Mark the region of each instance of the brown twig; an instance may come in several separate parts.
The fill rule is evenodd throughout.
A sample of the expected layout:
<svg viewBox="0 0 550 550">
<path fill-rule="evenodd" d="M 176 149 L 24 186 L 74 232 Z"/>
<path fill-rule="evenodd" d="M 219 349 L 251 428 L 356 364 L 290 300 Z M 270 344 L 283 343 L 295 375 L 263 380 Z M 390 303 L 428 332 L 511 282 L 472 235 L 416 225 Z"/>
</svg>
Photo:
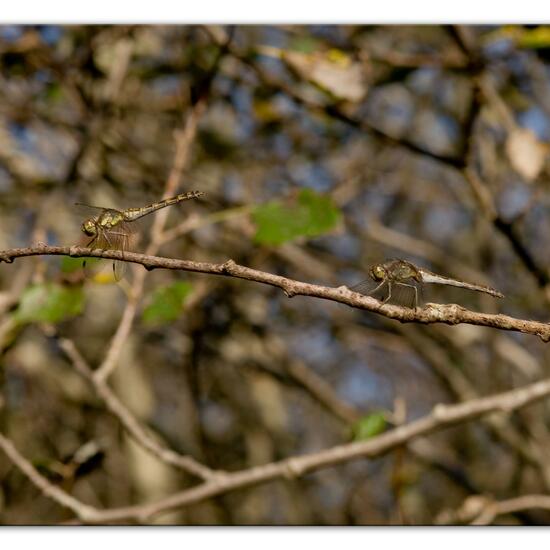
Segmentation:
<svg viewBox="0 0 550 550">
<path fill-rule="evenodd" d="M 72 363 L 75 368 L 93 387 L 97 394 L 104 402 L 112 414 L 118 418 L 121 423 L 138 444 L 165 463 L 175 466 L 203 479 L 211 479 L 215 475 L 212 470 L 189 456 L 181 455 L 163 446 L 153 439 L 139 423 L 129 410 L 123 405 L 112 391 L 105 380 L 97 379 L 72 341 L 65 338 L 59 340 L 60 346 Z"/>
<path fill-rule="evenodd" d="M 510 514 L 529 509 L 541 509 L 550 510 L 550 496 L 546 495 L 532 494 L 501 501 L 489 501 L 482 511 L 474 520 L 469 523 L 472 525 L 487 525 L 493 522 L 496 517 L 500 515 Z"/>
<path fill-rule="evenodd" d="M 365 441 L 340 445 L 318 452 L 290 458 L 232 473 L 221 473 L 200 485 L 147 504 L 101 510 L 84 504 L 54 486 L 39 473 L 17 450 L 10 440 L 0 434 L 0 447 L 18 468 L 40 489 L 59 504 L 72 510 L 81 521 L 92 523 L 104 523 L 129 520 L 147 521 L 152 517 L 166 511 L 191 504 L 237 489 L 251 486 L 278 478 L 292 478 L 301 476 L 309 472 L 359 458 L 371 458 L 380 456 L 414 439 L 453 425 L 459 424 L 496 411 L 509 412 L 537 401 L 550 395 L 550 378 L 530 385 L 499 394 L 454 405 L 436 405 L 430 414 Z"/>
<path fill-rule="evenodd" d="M 525 333 L 539 336 L 545 342 L 550 341 L 550 324 L 529 320 L 524 320 L 501 314 L 489 314 L 471 311 L 456 304 L 428 304 L 422 308 L 413 309 L 381 303 L 373 298 L 356 293 L 344 286 L 336 288 L 310 284 L 239 265 L 231 260 L 221 263 L 198 262 L 186 260 L 181 260 L 128 252 L 71 247 L 37 246 L 38 247 L 18 248 L 0 251 L 0 261 L 12 262 L 15 258 L 39 255 L 68 255 L 74 257 L 93 257 L 120 260 L 143 265 L 148 270 L 159 268 L 220 275 L 249 280 L 281 288 L 289 298 L 298 295 L 326 299 L 373 312 L 401 322 L 416 322 L 424 324 L 443 323 L 452 325 L 463 323 Z"/>
<path fill-rule="evenodd" d="M 174 195 L 180 184 L 183 173 L 190 157 L 191 149 L 197 133 L 198 124 L 206 109 L 209 90 L 222 58 L 225 54 L 232 35 L 228 35 L 226 42 L 222 44 L 213 65 L 205 79 L 200 85 L 199 96 L 189 112 L 182 130 L 177 133 L 175 141 L 176 147 L 172 168 L 166 182 L 163 198 Z M 139 302 L 144 290 L 145 273 L 137 272 L 132 284 L 130 295 L 120 322 L 110 344 L 104 360 L 100 366 L 94 373 L 94 377 L 98 380 L 106 380 L 115 368 L 124 343 L 130 333 L 137 310 Z M 167 240 L 163 237 L 163 231 L 169 212 L 165 209 L 161 209 L 155 215 L 150 232 L 150 242 L 145 254 L 154 255 Z"/>
<path fill-rule="evenodd" d="M 448 353 L 456 346 L 448 339 L 444 348 L 434 345 L 434 342 L 421 333 L 419 329 L 406 331 L 402 327 L 398 327 L 399 331 L 406 339 L 415 351 L 428 362 L 434 373 L 442 379 L 455 398 L 459 401 L 466 401 L 479 398 L 479 393 L 476 387 L 460 369 L 456 369 L 455 365 L 450 361 Z M 482 421 L 497 438 L 528 463 L 534 466 L 539 471 L 544 487 L 550 490 L 550 480 L 544 454 L 538 447 L 533 445 L 527 434 L 518 429 L 513 423 L 504 422 L 502 417 L 491 416 Z"/>
<path fill-rule="evenodd" d="M 62 506 L 69 509 L 79 518 L 84 521 L 94 516 L 96 509 L 83 503 L 65 492 L 51 483 L 35 469 L 33 465 L 19 453 L 12 441 L 0 433 L 0 447 L 6 455 L 37 488 L 41 490 L 44 495 L 50 498 Z"/>
<path fill-rule="evenodd" d="M 94 377 L 97 381 L 106 380 L 115 368 L 123 346 L 131 330 L 140 300 L 144 290 L 145 272 L 137 272 L 134 277 L 128 299 L 118 326 L 109 346 L 103 362 L 94 373 Z M 190 149 L 196 133 L 198 121 L 205 108 L 205 103 L 201 100 L 191 109 L 183 130 L 176 136 L 176 151 L 172 168 L 166 183 L 163 199 L 176 193 L 183 171 L 189 157 Z M 147 254 L 156 254 L 162 244 L 162 233 L 169 212 L 165 209 L 157 212 L 150 232 L 150 243 L 147 249 Z"/>
</svg>

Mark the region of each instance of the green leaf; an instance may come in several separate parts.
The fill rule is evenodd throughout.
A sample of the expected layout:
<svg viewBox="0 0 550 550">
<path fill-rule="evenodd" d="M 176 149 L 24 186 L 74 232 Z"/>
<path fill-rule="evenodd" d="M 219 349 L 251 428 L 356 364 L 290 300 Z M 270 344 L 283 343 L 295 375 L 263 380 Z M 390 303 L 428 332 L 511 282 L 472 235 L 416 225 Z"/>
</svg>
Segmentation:
<svg viewBox="0 0 550 550">
<path fill-rule="evenodd" d="M 305 53 L 312 53 L 320 49 L 321 44 L 320 41 L 308 36 L 301 36 L 291 40 L 289 48 L 290 50 L 297 51 Z"/>
<path fill-rule="evenodd" d="M 525 31 L 520 34 L 518 41 L 520 47 L 539 49 L 548 48 L 550 45 L 550 26 L 540 26 L 534 29 Z"/>
<path fill-rule="evenodd" d="M 190 283 L 180 281 L 156 289 L 149 304 L 144 310 L 142 314 L 143 321 L 151 325 L 167 323 L 178 318 L 181 313 L 186 298 L 193 288 Z"/>
<path fill-rule="evenodd" d="M 90 257 L 77 257 L 63 256 L 61 262 L 60 268 L 63 273 L 71 273 L 83 269 L 83 263 L 85 259 L 86 265 L 88 270 L 90 270 L 100 262 L 102 258 Z"/>
<path fill-rule="evenodd" d="M 353 439 L 356 441 L 369 439 L 383 432 L 386 426 L 386 416 L 384 411 L 377 411 L 358 420 L 353 426 Z"/>
<path fill-rule="evenodd" d="M 82 312 L 84 305 L 84 294 L 82 288 L 78 287 L 68 287 L 52 283 L 45 283 L 31 286 L 25 290 L 22 296 L 18 307 L 14 315 L 16 320 L 23 323 L 36 322 L 46 322 L 55 323 L 76 315 Z"/>
<path fill-rule="evenodd" d="M 83 259 L 81 258 L 75 258 L 68 256 L 63 256 L 61 262 L 60 268 L 63 273 L 71 273 L 76 271 L 82 269 Z"/>
<path fill-rule="evenodd" d="M 299 194 L 297 201 L 293 204 L 284 204 L 278 201 L 274 201 L 258 206 L 253 213 L 253 218 L 257 228 L 255 239 L 257 243 L 276 245 L 289 241 L 301 236 L 317 236 L 332 230 L 337 224 L 341 217 L 341 212 L 333 203 L 329 197 L 320 195 L 309 189 L 302 189 Z"/>
<path fill-rule="evenodd" d="M 51 83 L 46 90 L 46 97 L 53 102 L 55 102 L 61 100 L 63 96 L 63 91 L 61 87 L 58 83 Z"/>
</svg>

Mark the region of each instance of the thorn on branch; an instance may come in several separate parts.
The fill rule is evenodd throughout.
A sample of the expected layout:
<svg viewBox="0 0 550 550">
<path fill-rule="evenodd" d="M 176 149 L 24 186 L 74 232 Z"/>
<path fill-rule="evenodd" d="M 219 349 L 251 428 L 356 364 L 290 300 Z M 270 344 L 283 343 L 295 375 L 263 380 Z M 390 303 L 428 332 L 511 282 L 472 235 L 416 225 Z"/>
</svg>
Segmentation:
<svg viewBox="0 0 550 550">
<path fill-rule="evenodd" d="M 447 406 L 444 405 L 440 403 L 436 405 L 435 405 L 432 410 L 432 414 L 435 420 L 439 421 L 443 421 L 446 420 L 447 414 Z"/>
<path fill-rule="evenodd" d="M 236 264 L 235 263 L 232 259 L 228 259 L 222 266 L 222 269 L 223 273 L 231 273 Z"/>
<path fill-rule="evenodd" d="M 291 298 L 296 295 L 296 293 L 292 288 L 288 287 L 284 287 L 282 290 L 288 298 Z"/>
<path fill-rule="evenodd" d="M 293 459 L 289 459 L 285 461 L 284 473 L 284 477 L 290 480 L 296 479 L 301 476 L 303 472 L 303 468 Z"/>
</svg>

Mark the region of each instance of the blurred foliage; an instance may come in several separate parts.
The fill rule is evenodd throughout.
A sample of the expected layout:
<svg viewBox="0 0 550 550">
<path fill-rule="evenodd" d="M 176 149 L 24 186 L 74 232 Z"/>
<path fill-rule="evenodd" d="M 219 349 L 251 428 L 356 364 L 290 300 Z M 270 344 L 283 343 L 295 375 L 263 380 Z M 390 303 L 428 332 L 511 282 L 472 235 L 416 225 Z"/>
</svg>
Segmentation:
<svg viewBox="0 0 550 550">
<path fill-rule="evenodd" d="M 257 231 L 255 237 L 257 243 L 277 245 L 304 236 L 312 237 L 320 235 L 329 231 L 335 227 L 341 217 L 340 211 L 332 202 L 330 198 L 321 196 L 309 189 L 304 189 L 299 192 L 296 202 L 292 204 L 284 204 L 279 201 L 271 201 L 256 208 L 253 214 L 253 218 L 257 226 Z"/>
<path fill-rule="evenodd" d="M 386 413 L 382 411 L 372 413 L 358 420 L 353 427 L 353 439 L 357 441 L 366 440 L 371 438 L 383 432 L 386 427 Z"/>
<path fill-rule="evenodd" d="M 507 295 L 504 301 L 455 288 L 425 288 L 424 301 L 452 303 L 487 313 L 501 312 L 527 319 L 548 320 L 550 204 L 549 188 L 550 84 L 548 26 L 281 25 L 213 26 L 125 25 L 8 25 L 0 27 L 0 250 L 44 242 L 54 245 L 86 244 L 80 225 L 90 214 L 74 202 L 117 208 L 139 207 L 160 199 L 174 167 L 175 143 L 197 103 L 204 106 L 184 159 L 179 191 L 202 190 L 205 198 L 169 207 L 161 256 L 211 262 L 228 261 L 312 283 L 351 286 L 365 279 L 370 264 L 399 256 L 439 273 L 493 286 Z M 403 419 L 414 421 L 441 403 L 452 403 L 515 388 L 550 375 L 550 347 L 531 336 L 477 327 L 404 324 L 323 300 L 288 297 L 273 287 L 225 277 L 157 269 L 146 273 L 132 328 L 108 384 L 141 424 L 168 447 L 221 470 L 236 471 L 324 449 L 390 429 L 381 413 L 403 402 Z M 103 362 L 129 300 L 134 278 L 144 267 L 128 264 L 125 279 L 115 285 L 109 261 L 94 264 L 94 277 L 84 278 L 81 259 L 35 256 L 0 265 L 0 424 L 3 431 L 32 463 L 47 465 L 48 476 L 77 498 L 99 507 L 131 506 L 189 488 L 196 480 L 150 457 L 128 438 L 119 422 L 80 377 L 52 335 L 72 340 L 92 370 Z M 228 493 L 161 516 L 154 521 L 176 524 L 433 524 L 457 510 L 473 494 L 503 499 L 550 490 L 545 462 L 550 410 L 545 400 L 512 414 L 455 426 L 374 459 L 362 459 L 292 479 L 279 480 Z M 59 523 L 73 518 L 47 499 L 3 455 L 0 461 L 0 524 Z M 502 523 L 550 524 L 549 512 L 533 510 L 496 519 Z M 134 251 L 147 251 L 152 215 L 136 223 Z M 85 447 L 93 459 L 72 459 Z"/>
<path fill-rule="evenodd" d="M 146 323 L 153 324 L 158 324 L 167 323 L 176 319 L 181 315 L 186 297 L 189 295 L 193 288 L 190 283 L 179 281 L 171 284 L 156 288 L 152 294 L 150 302 L 145 308 L 142 314 L 142 318 Z"/>
<path fill-rule="evenodd" d="M 82 288 L 66 287 L 53 283 L 46 283 L 30 286 L 24 291 L 21 296 L 18 307 L 13 315 L 18 322 L 25 323 L 37 322 L 54 323 L 59 322 L 82 313 L 84 305 L 84 294 Z"/>
</svg>

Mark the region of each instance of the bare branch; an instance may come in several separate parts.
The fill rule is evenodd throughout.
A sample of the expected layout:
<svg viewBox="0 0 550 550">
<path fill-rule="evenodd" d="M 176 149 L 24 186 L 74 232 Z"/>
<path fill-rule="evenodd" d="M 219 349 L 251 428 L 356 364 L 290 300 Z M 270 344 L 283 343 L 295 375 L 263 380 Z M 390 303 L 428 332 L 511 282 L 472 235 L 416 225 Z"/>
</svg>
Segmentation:
<svg viewBox="0 0 550 550">
<path fill-rule="evenodd" d="M 162 512 L 201 501 L 240 488 L 247 487 L 282 477 L 298 477 L 312 471 L 360 458 L 374 458 L 419 437 L 496 411 L 509 412 L 537 401 L 550 395 L 550 378 L 530 385 L 496 395 L 473 400 L 455 405 L 436 405 L 430 414 L 382 434 L 367 441 L 340 445 L 322 451 L 267 464 L 232 473 L 220 473 L 202 484 L 148 504 L 101 510 L 85 505 L 49 483 L 15 448 L 9 440 L 0 434 L 0 446 L 17 467 L 38 487 L 48 496 L 63 506 L 69 508 L 83 521 L 91 523 L 103 523 L 133 519 L 144 521 Z"/>
<path fill-rule="evenodd" d="M 130 333 L 137 310 L 140 298 L 144 290 L 145 272 L 137 272 L 132 284 L 129 298 L 118 326 L 108 348 L 105 358 L 100 366 L 94 373 L 94 378 L 98 381 L 106 380 L 116 367 L 122 348 Z M 196 134 L 198 121 L 205 109 L 205 103 L 203 99 L 197 103 L 190 112 L 182 131 L 176 135 L 176 151 L 172 168 L 166 183 L 163 198 L 175 194 L 180 182 L 182 174 L 189 156 L 192 143 Z M 146 250 L 147 254 L 156 254 L 162 244 L 162 233 L 169 212 L 165 209 L 158 211 L 155 215 L 154 221 L 150 231 L 150 244 Z"/>
<path fill-rule="evenodd" d="M 538 336 L 545 342 L 550 341 L 550 325 L 542 322 L 519 319 L 501 314 L 489 314 L 471 311 L 456 304 L 428 304 L 422 308 L 413 309 L 381 303 L 373 298 L 356 293 L 345 286 L 335 288 L 306 283 L 239 265 L 231 260 L 221 263 L 198 262 L 187 260 L 181 260 L 128 252 L 71 247 L 37 246 L 38 247 L 18 248 L 0 251 L 0 261 L 11 263 L 15 258 L 39 255 L 68 255 L 74 257 L 93 257 L 120 260 L 140 264 L 149 270 L 159 268 L 220 275 L 249 280 L 281 288 L 289 298 L 298 295 L 321 298 L 345 304 L 356 308 L 370 311 L 401 322 L 416 322 L 424 324 L 441 323 L 452 325 L 463 323 L 525 333 Z"/>
<path fill-rule="evenodd" d="M 96 509 L 81 502 L 68 494 L 64 491 L 50 483 L 47 479 L 38 472 L 30 462 L 21 455 L 14 445 L 12 441 L 0 433 L 0 447 L 6 455 L 36 487 L 40 489 L 44 495 L 50 498 L 62 506 L 69 509 L 79 518 L 83 521 L 92 521 L 95 516 Z"/>
<path fill-rule="evenodd" d="M 175 466 L 203 479 L 209 479 L 214 477 L 214 472 L 191 457 L 182 455 L 164 447 L 156 441 L 149 435 L 132 414 L 119 400 L 109 387 L 106 381 L 97 378 L 87 364 L 71 340 L 63 338 L 59 340 L 60 346 L 69 358 L 77 371 L 92 384 L 97 394 L 105 403 L 107 407 L 119 420 L 124 427 L 141 446 L 165 463 Z"/>
<path fill-rule="evenodd" d="M 550 496 L 546 495 L 531 494 L 501 501 L 489 501 L 481 513 L 471 522 L 471 525 L 487 525 L 493 522 L 496 517 L 500 515 L 510 514 L 529 509 L 541 509 L 550 510 Z"/>
</svg>

